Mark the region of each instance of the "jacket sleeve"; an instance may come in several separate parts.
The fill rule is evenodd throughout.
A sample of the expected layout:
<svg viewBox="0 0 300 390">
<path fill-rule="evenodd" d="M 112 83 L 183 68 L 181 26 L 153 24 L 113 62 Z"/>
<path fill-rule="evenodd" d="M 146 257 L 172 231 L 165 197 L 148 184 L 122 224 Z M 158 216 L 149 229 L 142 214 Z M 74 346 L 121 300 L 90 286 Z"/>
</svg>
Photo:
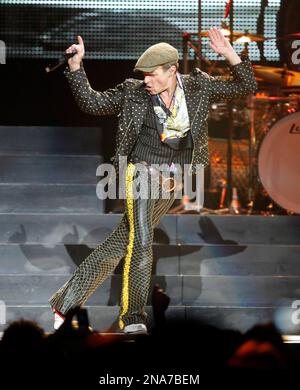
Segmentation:
<svg viewBox="0 0 300 390">
<path fill-rule="evenodd" d="M 243 98 L 256 92 L 257 88 L 257 84 L 250 59 L 246 58 L 239 63 L 235 65 L 230 65 L 231 75 L 228 79 L 225 79 L 221 76 L 208 76 L 210 81 L 210 99 L 214 102 L 233 99 L 238 98 Z"/>
<path fill-rule="evenodd" d="M 68 65 L 63 72 L 67 79 L 76 102 L 80 109 L 87 114 L 96 115 L 110 115 L 117 114 L 120 112 L 123 105 L 124 97 L 124 84 L 119 84 L 115 87 L 102 92 L 96 91 L 92 89 L 85 72 L 82 61 L 79 69 L 71 72 Z"/>
</svg>

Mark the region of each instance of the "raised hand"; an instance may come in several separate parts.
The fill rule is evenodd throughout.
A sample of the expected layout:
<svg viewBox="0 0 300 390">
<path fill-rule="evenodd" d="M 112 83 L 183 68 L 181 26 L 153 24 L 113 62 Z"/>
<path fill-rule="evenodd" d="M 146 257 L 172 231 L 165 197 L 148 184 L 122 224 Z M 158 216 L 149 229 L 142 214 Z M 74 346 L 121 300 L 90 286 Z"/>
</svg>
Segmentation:
<svg viewBox="0 0 300 390">
<path fill-rule="evenodd" d="M 212 49 L 218 54 L 222 55 L 226 55 L 229 51 L 233 51 L 234 50 L 231 45 L 229 41 L 223 34 L 219 28 L 213 27 L 208 32 L 208 33 L 210 40 L 209 44 Z"/>
<path fill-rule="evenodd" d="M 233 65 L 237 64 L 237 63 L 241 62 L 241 60 L 231 45 L 229 41 L 223 34 L 219 28 L 213 27 L 208 32 L 208 33 L 210 40 L 209 44 L 212 49 L 218 54 L 222 55 L 227 58 L 228 61 Z"/>
<path fill-rule="evenodd" d="M 67 53 L 71 53 L 75 51 L 77 51 L 77 54 L 76 54 L 72 57 L 68 59 L 68 63 L 71 71 L 74 71 L 80 68 L 80 64 L 84 56 L 85 51 L 84 47 L 84 43 L 82 38 L 81 36 L 77 36 L 78 44 L 73 44 L 67 48 L 65 52 Z"/>
</svg>

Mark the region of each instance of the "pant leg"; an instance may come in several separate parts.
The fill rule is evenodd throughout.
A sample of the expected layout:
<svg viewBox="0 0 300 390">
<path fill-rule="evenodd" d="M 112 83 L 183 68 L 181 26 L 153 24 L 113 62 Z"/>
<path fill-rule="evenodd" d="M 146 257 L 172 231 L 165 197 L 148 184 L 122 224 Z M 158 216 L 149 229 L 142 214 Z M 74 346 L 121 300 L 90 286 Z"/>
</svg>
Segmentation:
<svg viewBox="0 0 300 390">
<path fill-rule="evenodd" d="M 126 178 L 126 207 L 129 224 L 129 238 L 124 267 L 122 293 L 119 320 L 119 325 L 122 330 L 127 324 L 138 323 L 146 323 L 147 315 L 144 308 L 147 302 L 151 278 L 153 262 L 153 250 L 152 250 L 154 226 L 157 225 L 162 215 L 166 213 L 174 201 L 174 194 L 170 193 L 170 199 L 151 199 L 150 192 L 147 199 L 138 198 L 133 200 L 133 180 L 136 178 L 135 173 L 135 165 L 130 163 L 128 166 Z M 150 177 L 148 174 L 148 188 L 150 191 Z"/>
<path fill-rule="evenodd" d="M 117 226 L 109 236 L 99 245 L 95 249 L 80 265 L 76 270 L 72 276 L 58 291 L 53 294 L 49 300 L 51 306 L 63 314 L 65 314 L 72 308 L 84 304 L 89 297 L 96 289 L 114 270 L 121 259 L 125 256 L 129 230 L 129 226 L 126 213 L 125 213 Z"/>
<path fill-rule="evenodd" d="M 72 307 L 83 305 L 96 289 L 113 271 L 121 260 L 127 253 L 129 245 L 129 223 L 127 209 L 118 225 L 113 231 L 80 265 L 68 281 L 66 281 L 62 287 L 50 297 L 49 302 L 55 309 L 65 315 Z M 154 200 L 154 210 L 152 214 L 153 218 L 153 228 L 159 221 L 161 216 L 167 212 L 174 200 L 172 199 L 160 199 Z M 153 231 L 151 240 L 153 242 Z M 151 279 L 151 270 L 149 277 Z M 151 253 L 152 251 L 152 243 L 151 245 Z"/>
</svg>

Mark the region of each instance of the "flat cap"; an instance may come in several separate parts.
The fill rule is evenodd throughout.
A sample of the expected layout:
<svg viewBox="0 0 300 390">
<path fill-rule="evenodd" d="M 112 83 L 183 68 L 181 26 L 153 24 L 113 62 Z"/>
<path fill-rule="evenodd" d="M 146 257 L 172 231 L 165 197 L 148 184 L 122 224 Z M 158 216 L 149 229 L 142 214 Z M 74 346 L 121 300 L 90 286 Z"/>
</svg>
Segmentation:
<svg viewBox="0 0 300 390">
<path fill-rule="evenodd" d="M 179 59 L 178 50 L 174 47 L 167 43 L 163 42 L 150 46 L 139 58 L 134 68 L 134 72 L 138 71 L 147 72 L 151 72 L 155 70 L 158 66 L 163 65 L 169 63 L 173 64 L 177 63 Z"/>
</svg>

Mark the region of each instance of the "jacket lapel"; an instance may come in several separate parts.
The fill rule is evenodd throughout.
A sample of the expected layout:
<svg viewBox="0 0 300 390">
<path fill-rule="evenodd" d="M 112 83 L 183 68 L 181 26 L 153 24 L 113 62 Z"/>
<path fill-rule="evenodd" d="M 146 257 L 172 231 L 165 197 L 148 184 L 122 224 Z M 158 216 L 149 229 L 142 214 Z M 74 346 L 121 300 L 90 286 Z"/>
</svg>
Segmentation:
<svg viewBox="0 0 300 390">
<path fill-rule="evenodd" d="M 130 98 L 131 112 L 136 135 L 138 135 L 140 131 L 148 105 L 149 98 L 146 91 L 145 91 L 143 87 L 143 83 L 135 88 L 134 87 L 134 92 Z"/>
<path fill-rule="evenodd" d="M 189 75 L 182 75 L 182 79 L 184 87 L 186 103 L 189 116 L 190 124 L 192 124 L 195 118 L 195 117 L 201 96 L 199 96 L 199 100 L 195 98 L 195 95 L 199 94 L 199 87 L 195 88 L 195 84 Z M 192 126 L 192 132 L 194 133 L 193 128 Z"/>
</svg>

